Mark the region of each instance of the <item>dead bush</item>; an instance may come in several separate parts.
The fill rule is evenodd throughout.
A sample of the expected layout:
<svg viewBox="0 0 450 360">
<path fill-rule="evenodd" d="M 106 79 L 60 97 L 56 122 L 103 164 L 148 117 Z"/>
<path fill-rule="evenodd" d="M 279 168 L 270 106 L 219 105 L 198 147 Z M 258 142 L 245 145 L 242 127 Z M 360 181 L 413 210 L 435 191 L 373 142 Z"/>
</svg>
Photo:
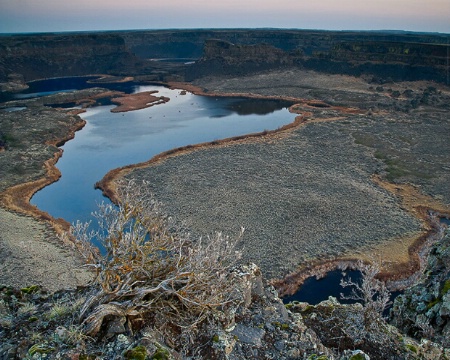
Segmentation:
<svg viewBox="0 0 450 360">
<path fill-rule="evenodd" d="M 352 293 L 348 296 L 340 295 L 345 299 L 349 299 L 354 300 L 363 304 L 365 320 L 368 325 L 373 325 L 378 320 L 382 318 L 384 312 L 390 303 L 390 292 L 383 281 L 378 279 L 377 276 L 380 272 L 381 267 L 378 261 L 373 261 L 367 264 L 360 260 L 359 260 L 357 264 L 357 268 L 361 273 L 362 277 L 360 282 L 356 282 L 351 279 L 345 280 L 342 279 L 340 285 L 343 287 L 352 287 Z"/>
<path fill-rule="evenodd" d="M 177 337 L 195 337 L 196 329 L 205 321 L 219 318 L 222 310 L 240 301 L 238 293 L 233 288 L 235 284 L 230 279 L 230 270 L 240 258 L 240 254 L 235 249 L 235 245 L 243 231 L 239 235 L 232 239 L 220 233 L 193 241 L 189 239 L 188 235 L 174 228 L 172 220 L 161 213 L 161 205 L 148 194 L 140 190 L 147 187 L 131 182 L 119 185 L 120 202 L 117 206 L 110 204 L 102 204 L 94 215 L 98 222 L 98 231 L 88 231 L 89 225 L 78 222 L 74 224 L 71 231 L 77 242 L 86 261 L 96 272 L 96 277 L 91 287 L 91 293 L 81 310 L 80 317 L 86 335 L 95 336 L 100 334 L 107 319 L 125 318 L 128 331 L 133 331 L 140 327 L 150 325 L 157 329 L 169 343 L 174 342 Z M 101 252 L 92 244 L 96 242 L 105 250 Z"/>
</svg>

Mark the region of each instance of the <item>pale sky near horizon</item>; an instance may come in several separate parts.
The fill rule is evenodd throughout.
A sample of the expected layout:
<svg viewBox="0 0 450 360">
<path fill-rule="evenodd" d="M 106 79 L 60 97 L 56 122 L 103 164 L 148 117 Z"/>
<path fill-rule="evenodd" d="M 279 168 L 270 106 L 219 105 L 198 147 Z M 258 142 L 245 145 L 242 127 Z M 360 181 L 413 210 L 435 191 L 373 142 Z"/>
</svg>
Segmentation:
<svg viewBox="0 0 450 360">
<path fill-rule="evenodd" d="M 35 32 L 144 29 L 190 28 L 286 28 L 340 30 L 400 30 L 450 33 L 450 0 L 307 0 L 279 0 L 275 1 L 263 0 L 169 0 L 161 1 L 139 0 L 77 0 L 73 1 L 61 0 L 0 0 L 0 33 Z"/>
</svg>

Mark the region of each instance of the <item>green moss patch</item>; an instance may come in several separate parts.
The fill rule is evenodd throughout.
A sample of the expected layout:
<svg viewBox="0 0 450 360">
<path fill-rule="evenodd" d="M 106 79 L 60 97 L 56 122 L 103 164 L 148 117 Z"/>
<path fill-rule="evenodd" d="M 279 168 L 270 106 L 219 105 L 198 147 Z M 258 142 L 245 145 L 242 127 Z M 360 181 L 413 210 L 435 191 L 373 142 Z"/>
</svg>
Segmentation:
<svg viewBox="0 0 450 360">
<path fill-rule="evenodd" d="M 147 350 L 144 346 L 140 345 L 132 349 L 126 351 L 124 355 L 124 358 L 128 360 L 145 360 L 147 356 Z"/>
</svg>

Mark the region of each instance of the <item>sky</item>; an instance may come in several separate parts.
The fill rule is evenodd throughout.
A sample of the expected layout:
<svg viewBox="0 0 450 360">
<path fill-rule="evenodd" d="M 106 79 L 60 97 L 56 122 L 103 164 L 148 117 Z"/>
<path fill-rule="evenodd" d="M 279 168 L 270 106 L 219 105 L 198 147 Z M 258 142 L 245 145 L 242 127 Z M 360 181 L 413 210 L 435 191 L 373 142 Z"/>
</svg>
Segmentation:
<svg viewBox="0 0 450 360">
<path fill-rule="evenodd" d="M 284 28 L 342 30 L 400 30 L 450 33 L 450 0 L 223 0 L 36 0 L 0 0 L 0 33 L 80 31 L 103 30 L 188 28 Z"/>
</svg>

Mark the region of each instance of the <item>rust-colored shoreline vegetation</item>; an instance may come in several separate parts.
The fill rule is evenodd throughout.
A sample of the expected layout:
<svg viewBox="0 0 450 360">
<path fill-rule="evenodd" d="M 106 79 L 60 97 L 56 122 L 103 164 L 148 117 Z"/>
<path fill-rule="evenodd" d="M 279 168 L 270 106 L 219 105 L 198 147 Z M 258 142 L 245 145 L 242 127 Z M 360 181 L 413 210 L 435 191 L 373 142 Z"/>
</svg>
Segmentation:
<svg viewBox="0 0 450 360">
<path fill-rule="evenodd" d="M 35 193 L 47 186 L 57 181 L 61 176 L 60 170 L 56 167 L 56 163 L 63 154 L 63 150 L 59 149 L 52 158 L 48 159 L 43 165 L 46 172 L 45 176 L 37 180 L 16 185 L 8 188 L 0 194 L 0 204 L 5 208 L 11 211 L 34 217 L 39 220 L 45 221 L 49 223 L 59 235 L 69 230 L 70 224 L 62 218 L 56 219 L 46 212 L 41 210 L 30 203 L 30 200 Z M 65 137 L 46 142 L 47 145 L 52 145 L 56 147 L 60 147 L 66 142 L 74 138 L 75 132 L 81 130 L 86 124 L 85 120 L 80 119 L 76 124 L 68 129 L 68 133 Z M 73 116 L 83 111 L 78 110 L 74 112 L 69 111 Z"/>
</svg>

